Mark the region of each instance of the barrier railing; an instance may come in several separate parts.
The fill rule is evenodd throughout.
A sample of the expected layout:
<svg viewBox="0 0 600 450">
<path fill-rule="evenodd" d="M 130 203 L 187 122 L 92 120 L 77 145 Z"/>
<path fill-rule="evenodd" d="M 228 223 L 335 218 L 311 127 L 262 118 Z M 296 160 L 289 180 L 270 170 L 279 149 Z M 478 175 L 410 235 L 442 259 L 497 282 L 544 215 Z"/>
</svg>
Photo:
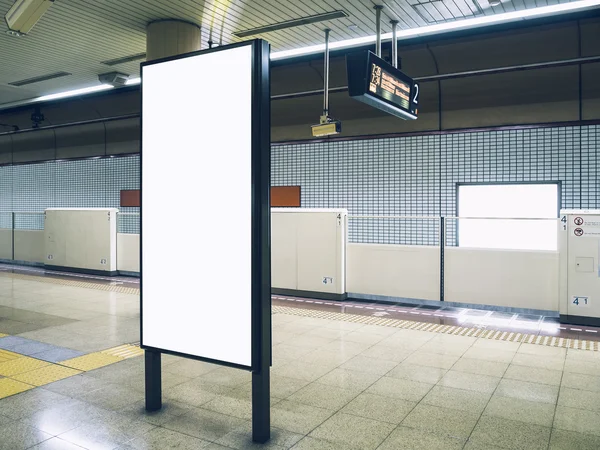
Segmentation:
<svg viewBox="0 0 600 450">
<path fill-rule="evenodd" d="M 558 247 L 558 218 L 468 217 L 449 216 L 444 218 L 444 242 L 445 246 L 469 248 L 479 248 L 513 250 L 544 250 L 555 251 Z"/>
<path fill-rule="evenodd" d="M 133 234 L 140 234 L 140 213 L 136 212 L 118 212 L 117 217 L 117 227 L 118 233 Z"/>
<path fill-rule="evenodd" d="M 417 253 L 400 249 L 385 256 L 386 261 L 392 261 L 397 268 L 386 268 L 389 272 L 388 278 L 384 279 L 377 274 L 379 285 L 372 286 L 373 291 L 394 292 L 394 297 L 435 299 L 431 292 L 431 283 L 439 281 L 439 300 L 457 301 L 463 303 L 481 304 L 481 299 L 488 298 L 486 289 L 496 285 L 495 292 L 506 293 L 507 297 L 520 299 L 532 296 L 532 286 L 539 290 L 540 297 L 544 297 L 544 273 L 551 273 L 554 255 L 540 255 L 540 251 L 556 251 L 558 247 L 558 218 L 523 218 L 414 216 L 358 215 L 349 217 L 349 243 L 419 245 L 438 248 L 438 258 L 430 250 Z M 532 269 L 532 282 L 519 279 L 527 274 L 513 273 L 519 266 L 533 267 L 540 263 L 538 272 Z M 531 308 L 541 310 L 552 303 L 548 297 Z M 378 258 L 378 254 L 361 252 L 361 257 Z M 489 300 L 503 307 L 504 299 Z M 462 286 L 475 286 L 474 291 L 462 290 Z M 426 297 L 419 297 L 415 292 L 428 293 Z M 394 277 L 405 280 L 394 283 Z M 482 249 L 482 252 L 472 252 L 471 249 Z M 364 260 L 355 267 L 368 263 Z M 521 253 L 526 249 L 534 252 Z M 500 272 L 497 267 L 506 267 Z M 507 250 L 501 253 L 493 250 Z M 509 263 L 511 267 L 501 266 Z"/>
<path fill-rule="evenodd" d="M 353 243 L 409 245 L 418 245 L 439 246 L 441 238 L 441 218 L 437 216 L 397 215 L 349 215 L 349 242 Z"/>
</svg>

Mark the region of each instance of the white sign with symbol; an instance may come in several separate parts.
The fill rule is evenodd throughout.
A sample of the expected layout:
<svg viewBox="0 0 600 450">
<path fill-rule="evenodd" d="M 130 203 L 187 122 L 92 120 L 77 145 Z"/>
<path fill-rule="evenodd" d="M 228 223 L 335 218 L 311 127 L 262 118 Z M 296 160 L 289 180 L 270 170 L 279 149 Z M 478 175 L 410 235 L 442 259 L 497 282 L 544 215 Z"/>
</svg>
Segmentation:
<svg viewBox="0 0 600 450">
<path fill-rule="evenodd" d="M 577 237 L 596 238 L 600 238 L 600 216 L 588 216 L 584 217 L 575 217 L 573 221 L 575 226 L 573 230 L 573 234 Z"/>
</svg>

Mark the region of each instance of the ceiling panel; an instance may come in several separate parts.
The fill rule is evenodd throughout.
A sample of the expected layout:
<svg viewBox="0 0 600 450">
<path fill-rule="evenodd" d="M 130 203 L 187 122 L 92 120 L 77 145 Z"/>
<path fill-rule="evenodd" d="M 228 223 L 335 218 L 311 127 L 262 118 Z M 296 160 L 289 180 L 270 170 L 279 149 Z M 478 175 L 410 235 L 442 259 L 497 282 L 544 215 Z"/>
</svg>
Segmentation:
<svg viewBox="0 0 600 450">
<path fill-rule="evenodd" d="M 494 14 L 510 10 L 534 7 L 544 0 L 504 0 L 502 6 L 490 8 L 488 0 L 170 0 L 106 0 L 100 1 L 78 0 L 57 0 L 27 36 L 17 38 L 6 35 L 6 24 L 0 19 L 0 104 L 24 99 L 40 95 L 97 84 L 97 74 L 117 70 L 135 76 L 139 74 L 139 60 L 110 67 L 100 62 L 145 52 L 145 25 L 154 20 L 172 18 L 188 21 L 199 25 L 202 30 L 202 49 L 207 47 L 210 39 L 217 45 L 237 42 L 234 32 L 336 10 L 345 10 L 349 17 L 316 24 L 275 31 L 257 36 L 269 40 L 274 51 L 290 49 L 321 43 L 323 39 L 323 27 L 331 28 L 331 40 L 335 41 L 375 34 L 375 3 L 383 4 L 382 32 L 391 32 L 390 20 L 398 20 L 400 30 L 486 14 Z M 60 79 L 44 81 L 19 88 L 6 85 L 14 81 L 41 76 L 62 71 L 73 74 Z M 4 15 L 13 4 L 13 0 L 0 0 L 0 15 Z"/>
</svg>

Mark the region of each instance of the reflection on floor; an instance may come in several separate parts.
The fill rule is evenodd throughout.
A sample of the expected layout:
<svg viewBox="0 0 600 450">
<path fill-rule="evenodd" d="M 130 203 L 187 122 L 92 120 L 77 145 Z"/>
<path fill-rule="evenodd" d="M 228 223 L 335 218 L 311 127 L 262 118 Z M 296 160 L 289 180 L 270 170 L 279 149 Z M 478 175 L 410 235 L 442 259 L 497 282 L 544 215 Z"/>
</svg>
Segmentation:
<svg viewBox="0 0 600 450">
<path fill-rule="evenodd" d="M 378 316 L 380 305 L 361 304 L 363 310 L 342 305 L 310 304 L 278 299 L 273 303 L 278 307 L 294 307 L 294 313 L 276 313 L 273 317 L 272 419 L 273 437 L 267 449 L 326 449 L 600 449 L 600 352 L 367 324 L 361 317 L 354 322 L 312 316 L 347 309 L 357 316 L 385 318 L 402 313 L 414 320 L 457 320 L 452 317 L 418 315 L 426 310 L 385 311 L 391 316 Z M 0 399 L 0 449 L 155 449 L 176 448 L 235 449 L 260 448 L 250 443 L 250 373 L 168 356 L 163 357 L 164 410 L 150 415 L 143 410 L 143 357 L 131 357 L 95 370 L 89 370 Z M 43 277 L 19 277 L 0 272 L 0 333 L 8 334 L 5 352 L 25 351 L 34 360 L 45 351 L 92 353 L 139 340 L 139 295 L 54 283 Z M 299 315 L 301 307 L 313 311 L 309 316 Z"/>
<path fill-rule="evenodd" d="M 568 339 L 574 339 L 600 341 L 600 328 L 588 326 L 578 326 L 559 323 L 558 318 L 538 315 L 512 313 L 445 306 L 434 306 L 399 303 L 393 304 L 381 302 L 364 302 L 352 301 L 340 302 L 291 297 L 273 296 L 274 304 L 322 310 L 337 311 L 343 313 L 376 316 L 404 320 L 416 321 L 504 331 L 511 333 L 524 333 Z"/>
</svg>

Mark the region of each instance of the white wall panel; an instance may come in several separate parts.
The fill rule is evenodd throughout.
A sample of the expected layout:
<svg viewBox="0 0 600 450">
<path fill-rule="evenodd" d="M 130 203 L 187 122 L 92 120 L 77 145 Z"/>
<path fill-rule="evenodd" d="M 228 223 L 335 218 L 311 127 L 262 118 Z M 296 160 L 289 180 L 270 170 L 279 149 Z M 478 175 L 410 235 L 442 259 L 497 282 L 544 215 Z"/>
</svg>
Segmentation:
<svg viewBox="0 0 600 450">
<path fill-rule="evenodd" d="M 429 300 L 439 300 L 439 286 L 440 282 L 439 269 L 439 248 L 434 246 L 410 246 L 367 244 L 348 244 L 347 272 L 347 290 L 351 293 L 377 295 L 406 298 Z"/>
<path fill-rule="evenodd" d="M 117 208 L 72 208 L 60 209 L 50 208 L 46 210 L 45 223 L 45 264 L 64 267 L 112 272 L 117 270 L 116 252 L 117 248 Z"/>
<path fill-rule="evenodd" d="M 446 261 L 445 280 L 445 301 L 541 310 L 558 311 L 559 253 L 550 251 L 530 251 L 447 248 L 445 256 Z"/>
<path fill-rule="evenodd" d="M 45 262 L 45 234 L 43 230 L 15 230 L 15 260 L 20 261 L 43 263 Z"/>
<path fill-rule="evenodd" d="M 272 286 L 275 288 L 336 294 L 346 294 L 346 256 L 347 234 L 347 211 L 343 209 L 274 208 L 271 215 L 272 219 L 271 243 L 272 251 Z"/>
<path fill-rule="evenodd" d="M 8 259 L 8 260 L 12 259 L 12 229 L 0 229 L 0 259 Z"/>
<path fill-rule="evenodd" d="M 140 267 L 139 261 L 140 259 L 140 238 L 139 234 L 135 234 L 117 233 L 117 270 L 131 272 L 140 272 Z"/>
</svg>

